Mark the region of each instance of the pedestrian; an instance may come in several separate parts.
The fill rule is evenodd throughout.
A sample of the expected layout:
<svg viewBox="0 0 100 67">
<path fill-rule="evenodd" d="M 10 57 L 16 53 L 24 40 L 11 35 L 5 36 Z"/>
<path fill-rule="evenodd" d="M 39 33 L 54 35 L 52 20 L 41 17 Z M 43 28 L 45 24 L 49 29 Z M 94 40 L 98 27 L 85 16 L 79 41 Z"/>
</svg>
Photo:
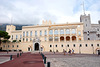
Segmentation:
<svg viewBox="0 0 100 67">
<path fill-rule="evenodd" d="M 74 50 L 72 48 L 72 54 L 74 54 Z"/>
</svg>

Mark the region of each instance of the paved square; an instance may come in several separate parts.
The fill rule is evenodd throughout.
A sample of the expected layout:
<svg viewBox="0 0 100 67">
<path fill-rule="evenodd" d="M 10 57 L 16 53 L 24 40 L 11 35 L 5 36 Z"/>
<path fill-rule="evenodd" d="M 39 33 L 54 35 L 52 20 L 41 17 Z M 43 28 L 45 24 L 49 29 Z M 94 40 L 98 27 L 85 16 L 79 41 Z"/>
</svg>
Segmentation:
<svg viewBox="0 0 100 67">
<path fill-rule="evenodd" d="M 51 54 L 47 53 L 44 53 L 47 58 L 47 62 L 51 62 L 51 67 L 100 67 L 100 56 L 94 55 L 90 54 L 92 55 L 86 54 L 80 54 L 70 55 L 66 54 L 68 55 L 64 55 L 63 53 L 55 53 L 57 54 L 49 53 Z M 46 65 L 44 66 L 46 67 Z"/>
</svg>

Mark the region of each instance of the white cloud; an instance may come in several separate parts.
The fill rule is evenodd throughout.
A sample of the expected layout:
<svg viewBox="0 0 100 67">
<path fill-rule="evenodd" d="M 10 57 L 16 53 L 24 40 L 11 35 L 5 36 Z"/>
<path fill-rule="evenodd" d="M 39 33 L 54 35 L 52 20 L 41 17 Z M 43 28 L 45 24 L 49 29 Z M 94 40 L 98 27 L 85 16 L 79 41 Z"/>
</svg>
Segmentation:
<svg viewBox="0 0 100 67">
<path fill-rule="evenodd" d="M 22 23 L 26 24 L 24 23 L 29 24 L 41 24 L 43 19 L 45 20 L 49 20 L 47 21 L 51 20 L 53 22 L 59 23 L 74 22 L 80 22 L 80 16 L 82 13 L 82 7 L 79 5 L 83 2 L 80 0 L 29 0 L 31 1 L 27 0 L 9 0 L 11 1 L 5 0 L 7 1 L 1 1 L 0 3 L 3 3 L 0 6 L 0 23 L 10 23 L 10 20 L 8 16 L 7 16 L 10 12 L 13 16 L 13 23 L 19 23 L 24 24 Z M 97 23 L 97 22 L 100 18 L 99 19 L 100 11 L 100 6 L 99 8 L 100 1 L 96 0 L 94 3 L 94 0 L 85 0 L 85 3 L 86 13 L 90 13 L 91 15 L 92 24 L 93 23 Z"/>
</svg>

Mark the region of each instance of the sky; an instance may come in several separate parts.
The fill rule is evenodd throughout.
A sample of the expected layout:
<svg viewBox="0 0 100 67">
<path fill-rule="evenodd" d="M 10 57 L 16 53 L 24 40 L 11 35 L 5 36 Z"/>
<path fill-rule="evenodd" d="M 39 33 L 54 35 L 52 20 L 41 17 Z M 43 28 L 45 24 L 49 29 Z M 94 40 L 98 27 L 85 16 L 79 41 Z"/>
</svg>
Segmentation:
<svg viewBox="0 0 100 67">
<path fill-rule="evenodd" d="M 68 23 L 66 22 L 71 23 L 80 22 L 80 15 L 84 14 L 83 13 L 83 9 L 81 3 L 82 5 L 83 1 L 84 1 L 85 12 L 88 16 L 89 13 L 91 17 L 91 23 L 97 24 L 100 19 L 100 0 L 4 0 L 0 0 L 0 23 L 5 23 L 20 24 L 42 24 L 43 19 L 44 20 L 45 20 L 49 21 L 50 19 L 53 24 L 55 22 L 56 24 L 63 23 Z"/>
</svg>

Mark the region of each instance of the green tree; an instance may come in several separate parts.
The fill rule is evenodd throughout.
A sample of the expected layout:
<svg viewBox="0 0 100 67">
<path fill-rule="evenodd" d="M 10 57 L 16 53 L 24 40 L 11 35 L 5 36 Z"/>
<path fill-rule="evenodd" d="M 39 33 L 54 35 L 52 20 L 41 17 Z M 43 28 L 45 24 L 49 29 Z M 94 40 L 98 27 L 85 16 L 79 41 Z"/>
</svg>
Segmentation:
<svg viewBox="0 0 100 67">
<path fill-rule="evenodd" d="M 4 31 L 0 31 L 0 46 L 1 44 L 1 38 L 3 38 L 3 40 L 7 39 L 7 42 L 10 37 L 10 35 L 8 35 L 8 33 Z"/>
</svg>

